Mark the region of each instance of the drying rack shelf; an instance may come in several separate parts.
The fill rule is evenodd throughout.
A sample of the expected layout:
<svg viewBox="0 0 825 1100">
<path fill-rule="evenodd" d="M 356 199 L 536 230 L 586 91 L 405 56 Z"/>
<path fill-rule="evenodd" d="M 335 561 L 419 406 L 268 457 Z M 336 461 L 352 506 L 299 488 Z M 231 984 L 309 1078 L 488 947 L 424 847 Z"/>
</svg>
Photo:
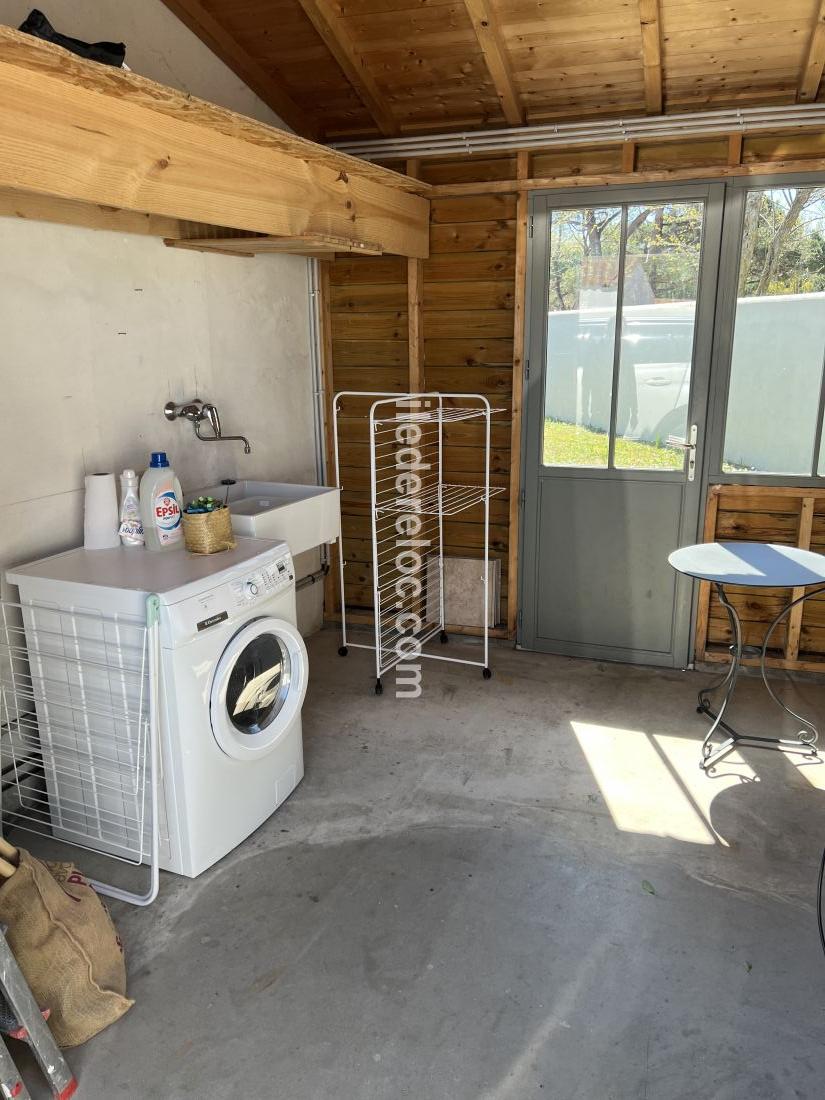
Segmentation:
<svg viewBox="0 0 825 1100">
<path fill-rule="evenodd" d="M 505 491 L 503 487 L 491 487 L 488 492 L 484 486 L 453 484 L 433 485 L 425 490 L 418 499 L 417 512 L 421 514 L 439 516 L 453 516 L 465 511 L 481 503 L 488 503 L 490 498 Z M 376 506 L 376 512 L 399 514 L 409 510 L 409 502 L 403 498 L 394 498 Z"/>
<path fill-rule="evenodd" d="M 406 407 L 392 416 L 378 415 L 374 417 L 374 425 L 384 425 L 393 426 L 401 424 L 432 424 L 437 425 L 477 419 L 487 419 L 489 415 L 507 411 L 502 408 L 472 407 L 438 407 L 418 409 Z"/>
</svg>

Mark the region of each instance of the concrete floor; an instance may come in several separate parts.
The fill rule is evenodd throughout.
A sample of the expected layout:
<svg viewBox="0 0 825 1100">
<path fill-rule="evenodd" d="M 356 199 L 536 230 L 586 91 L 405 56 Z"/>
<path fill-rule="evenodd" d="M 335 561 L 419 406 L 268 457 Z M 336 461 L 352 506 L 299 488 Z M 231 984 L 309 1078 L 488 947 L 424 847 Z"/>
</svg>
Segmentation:
<svg viewBox="0 0 825 1100">
<path fill-rule="evenodd" d="M 310 641 L 311 684 L 304 715 L 307 778 L 286 805 L 244 845 L 195 882 L 164 875 L 159 899 L 148 912 L 116 906 L 136 1005 L 122 1021 L 69 1057 L 81 1080 L 80 1100 L 175 1098 L 270 1100 L 518 1100 L 541 1096 L 561 1100 L 815 1100 L 825 1091 L 825 965 L 818 942 L 813 901 L 819 855 L 825 840 L 825 766 L 780 753 L 748 750 L 727 759 L 710 778 L 697 765 L 704 720 L 695 714 L 695 689 L 703 677 L 500 650 L 493 653 L 494 679 L 485 683 L 477 671 L 428 662 L 420 701 L 395 700 L 390 676 L 383 698 L 374 698 L 368 654 L 336 655 L 337 635 L 327 630 Z M 772 717 L 755 680 L 743 682 L 738 713 L 764 727 Z M 797 687 L 812 712 L 825 713 L 825 687 L 808 683 Z"/>
</svg>

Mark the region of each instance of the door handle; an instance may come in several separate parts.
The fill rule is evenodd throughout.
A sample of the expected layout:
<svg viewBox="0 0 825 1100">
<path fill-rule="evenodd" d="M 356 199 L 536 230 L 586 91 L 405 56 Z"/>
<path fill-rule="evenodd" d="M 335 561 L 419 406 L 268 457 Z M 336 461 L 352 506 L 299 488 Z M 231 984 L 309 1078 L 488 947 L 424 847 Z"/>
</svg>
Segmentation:
<svg viewBox="0 0 825 1100">
<path fill-rule="evenodd" d="M 686 450 L 688 454 L 688 481 L 692 483 L 695 479 L 696 465 L 696 455 L 698 435 L 698 425 L 694 424 L 690 427 L 689 436 L 687 440 L 673 436 L 668 436 L 666 440 L 666 445 L 680 447 Z"/>
</svg>

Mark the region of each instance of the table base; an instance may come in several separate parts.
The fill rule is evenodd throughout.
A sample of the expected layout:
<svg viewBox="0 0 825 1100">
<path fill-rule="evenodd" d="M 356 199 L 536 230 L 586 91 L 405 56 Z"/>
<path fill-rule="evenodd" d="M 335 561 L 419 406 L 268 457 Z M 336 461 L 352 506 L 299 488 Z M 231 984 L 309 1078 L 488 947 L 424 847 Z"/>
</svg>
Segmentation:
<svg viewBox="0 0 825 1100">
<path fill-rule="evenodd" d="M 727 598 L 722 584 L 717 582 L 715 586 L 720 601 L 728 615 L 735 644 L 730 647 L 731 663 L 724 675 L 716 682 L 699 690 L 697 711 L 711 719 L 712 725 L 703 742 L 700 768 L 706 771 L 738 746 L 799 750 L 812 757 L 818 757 L 817 747 L 818 729 L 812 722 L 791 709 L 776 695 L 767 678 L 766 659 L 771 637 L 779 624 L 797 604 L 825 590 L 821 588 L 805 594 L 789 603 L 770 623 L 761 647 L 743 646 L 741 622 L 735 608 Z M 753 735 L 739 732 L 723 718 L 734 692 L 744 656 L 760 656 L 760 672 L 766 690 L 776 705 L 789 716 L 800 723 L 802 727 L 797 738 L 784 738 Z M 710 696 L 718 691 L 724 692 L 721 703 L 716 710 L 711 705 Z M 714 746 L 712 739 L 717 730 L 722 730 L 729 736 L 720 743 Z"/>
</svg>

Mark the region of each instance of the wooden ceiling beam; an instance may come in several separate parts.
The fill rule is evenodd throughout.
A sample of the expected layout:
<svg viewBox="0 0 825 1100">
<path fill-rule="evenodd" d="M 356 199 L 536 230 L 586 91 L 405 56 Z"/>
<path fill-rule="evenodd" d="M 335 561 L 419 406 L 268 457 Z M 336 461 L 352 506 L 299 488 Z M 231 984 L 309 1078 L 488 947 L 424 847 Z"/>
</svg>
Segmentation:
<svg viewBox="0 0 825 1100">
<path fill-rule="evenodd" d="M 825 67 L 825 0 L 820 0 L 818 11 L 812 30 L 805 62 L 801 75 L 796 99 L 800 102 L 811 102 L 816 100 Z"/>
<path fill-rule="evenodd" d="M 249 55 L 198 0 L 162 0 L 177 17 L 186 26 L 292 129 L 302 136 L 317 140 L 323 138 L 323 131 L 317 120 L 296 103 L 277 75 L 269 72 L 252 59 Z"/>
<path fill-rule="evenodd" d="M 372 117 L 377 127 L 384 136 L 394 136 L 400 132 L 400 128 L 354 42 L 338 10 L 329 0 L 299 0 L 300 5 L 334 58 L 352 87 Z"/>
<path fill-rule="evenodd" d="M 663 113 L 663 86 L 661 32 L 661 19 L 660 0 L 639 0 L 639 7 L 645 98 L 645 108 L 648 114 L 657 115 Z"/>
<path fill-rule="evenodd" d="M 0 187 L 157 216 L 278 237 L 326 234 L 348 240 L 369 242 L 388 253 L 425 259 L 429 250 L 429 202 L 411 189 L 429 191 L 426 185 L 228 111 L 120 69 L 86 61 L 57 46 L 0 25 Z"/>
<path fill-rule="evenodd" d="M 497 19 L 493 13 L 488 0 L 464 0 L 465 7 L 472 24 L 491 79 L 499 99 L 504 117 L 509 125 L 517 126 L 525 124 L 524 108 L 517 91 L 511 67 Z"/>
</svg>

